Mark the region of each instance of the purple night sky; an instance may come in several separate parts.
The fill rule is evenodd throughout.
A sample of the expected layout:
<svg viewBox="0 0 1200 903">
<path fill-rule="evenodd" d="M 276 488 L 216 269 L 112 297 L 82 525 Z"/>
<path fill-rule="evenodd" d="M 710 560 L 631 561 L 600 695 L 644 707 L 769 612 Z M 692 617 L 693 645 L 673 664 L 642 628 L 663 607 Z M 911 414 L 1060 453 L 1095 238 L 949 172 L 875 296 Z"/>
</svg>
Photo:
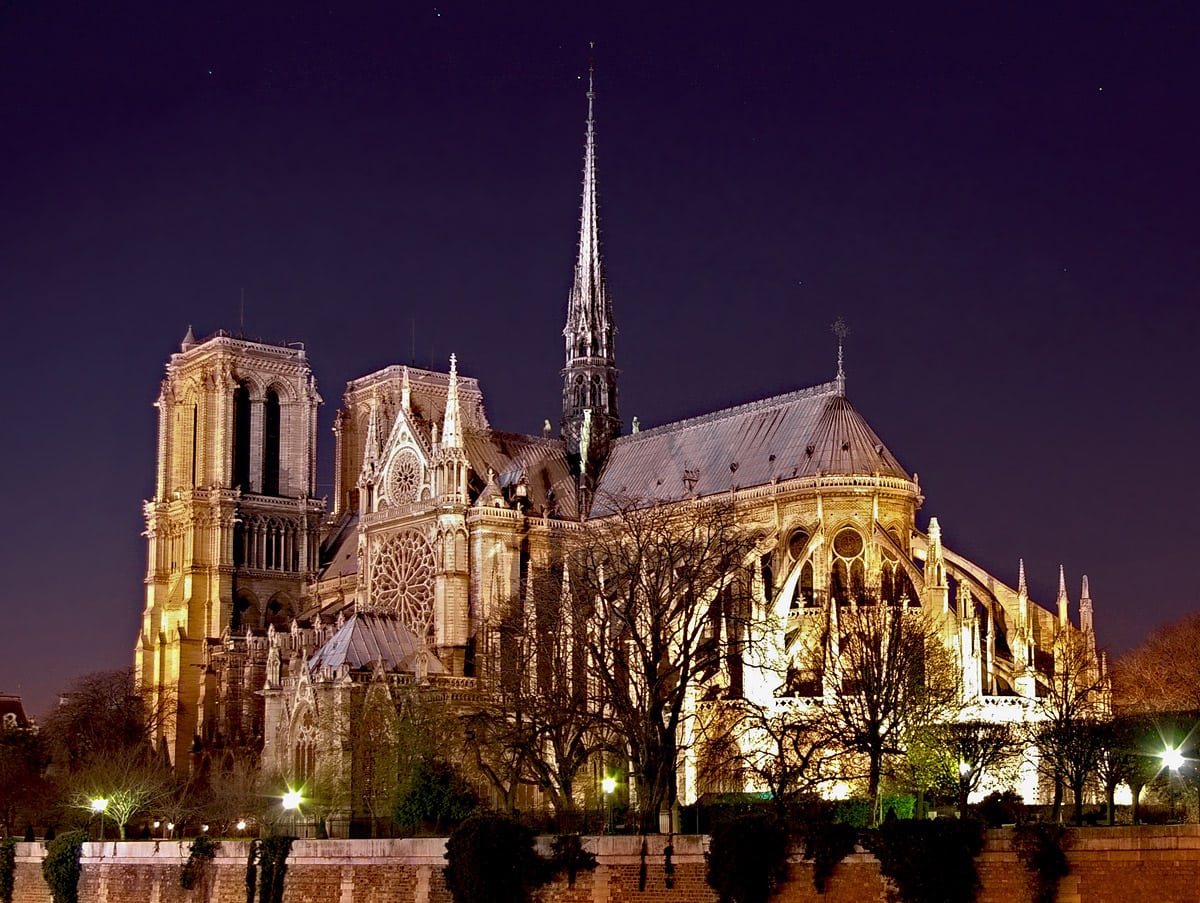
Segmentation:
<svg viewBox="0 0 1200 903">
<path fill-rule="evenodd" d="M 1100 641 L 1117 654 L 1198 604 L 1186 546 L 1199 496 L 1190 469 L 1200 444 L 1197 289 L 1200 284 L 1200 31 L 1195 4 L 1079 4 L 1072 13 L 955 3 L 935 12 L 873 4 L 663 8 L 480 3 L 202 4 L 41 1 L 0 4 L 0 291 L 8 347 L 0 365 L 10 398 L 0 464 L 7 479 L 0 690 L 22 693 L 35 714 L 76 674 L 129 664 L 142 603 L 142 502 L 153 489 L 157 383 L 190 322 L 199 335 L 237 329 L 243 288 L 246 335 L 306 344 L 323 394 L 321 492 L 332 491 L 332 421 L 345 381 L 391 363 L 445 366 L 450 351 L 482 385 L 493 425 L 532 433 L 558 418 L 563 319 L 575 253 L 589 40 L 596 42 L 598 177 L 606 262 L 617 322 L 622 415 L 648 426 L 832 378 L 836 348 L 828 326 L 840 314 L 850 323 L 847 393 L 909 470 L 919 471 L 927 499 L 918 524 L 938 515 L 947 543 L 1012 583 L 1023 555 L 1036 599 L 1052 604 L 1059 562 L 1065 563 L 1073 602 L 1089 574 Z"/>
</svg>

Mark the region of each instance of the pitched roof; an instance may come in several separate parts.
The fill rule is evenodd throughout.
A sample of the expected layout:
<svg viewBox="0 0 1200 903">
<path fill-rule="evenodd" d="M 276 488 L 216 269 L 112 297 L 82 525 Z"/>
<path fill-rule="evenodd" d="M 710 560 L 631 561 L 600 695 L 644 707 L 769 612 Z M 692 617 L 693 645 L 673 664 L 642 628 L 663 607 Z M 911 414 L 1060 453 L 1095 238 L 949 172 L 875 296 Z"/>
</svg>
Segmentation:
<svg viewBox="0 0 1200 903">
<path fill-rule="evenodd" d="M 375 662 L 382 661 L 387 671 L 417 672 L 417 655 L 423 648 L 417 637 L 393 614 L 377 612 L 354 612 L 345 623 L 310 659 L 308 665 L 310 672 L 326 666 L 336 669 L 347 663 L 354 671 L 373 667 Z M 444 673 L 444 668 L 431 651 L 427 651 L 427 671 L 430 675 Z"/>
<path fill-rule="evenodd" d="M 598 482 L 594 515 L 610 514 L 619 499 L 676 501 L 690 496 L 705 496 L 800 477 L 828 474 L 874 474 L 909 479 L 908 474 L 850 402 L 838 392 L 838 383 L 831 382 L 620 437 L 613 443 L 609 457 Z"/>
<path fill-rule="evenodd" d="M 548 509 L 547 514 L 573 515 L 576 510 L 576 486 L 564 441 L 493 430 L 469 430 L 465 432 L 465 445 L 472 470 L 485 482 L 489 470 L 495 471 L 499 487 L 505 488 L 515 483 L 524 475 L 529 493 L 529 503 L 536 509 Z"/>
</svg>

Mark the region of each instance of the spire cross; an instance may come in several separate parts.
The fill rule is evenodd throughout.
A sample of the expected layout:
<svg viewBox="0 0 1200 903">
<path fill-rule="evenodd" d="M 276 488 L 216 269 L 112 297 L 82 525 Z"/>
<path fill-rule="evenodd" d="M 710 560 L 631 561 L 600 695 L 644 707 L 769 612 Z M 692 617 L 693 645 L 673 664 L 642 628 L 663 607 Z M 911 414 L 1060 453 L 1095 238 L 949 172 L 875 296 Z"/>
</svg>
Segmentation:
<svg viewBox="0 0 1200 903">
<path fill-rule="evenodd" d="M 844 349 L 844 340 L 850 334 L 850 330 L 844 319 L 840 315 L 831 326 L 831 330 L 838 339 L 837 374 L 836 378 L 839 394 L 845 395 Z"/>
</svg>

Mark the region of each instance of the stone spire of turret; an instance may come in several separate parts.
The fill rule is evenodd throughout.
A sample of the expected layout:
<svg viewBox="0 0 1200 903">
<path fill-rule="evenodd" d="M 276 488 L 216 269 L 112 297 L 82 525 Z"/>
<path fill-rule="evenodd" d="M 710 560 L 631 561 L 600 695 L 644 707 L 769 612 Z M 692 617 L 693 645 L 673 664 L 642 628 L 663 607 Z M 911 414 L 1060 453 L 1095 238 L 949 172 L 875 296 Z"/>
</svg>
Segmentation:
<svg viewBox="0 0 1200 903">
<path fill-rule="evenodd" d="M 411 414 L 411 389 L 409 369 L 406 364 L 402 370 L 401 401 L 404 412 Z"/>
<path fill-rule="evenodd" d="M 186 352 L 198 344 L 194 334 L 192 325 L 189 324 L 185 335 L 181 342 L 181 351 Z"/>
<path fill-rule="evenodd" d="M 376 393 L 371 400 L 366 437 L 364 443 L 364 450 L 362 466 L 360 476 L 360 483 L 366 480 L 373 481 L 378 472 L 380 447 L 378 420 L 378 397 Z"/>
<path fill-rule="evenodd" d="M 1017 591 L 1019 597 L 1028 597 L 1028 593 L 1026 577 L 1023 558 L 1019 560 L 1018 586 Z"/>
<path fill-rule="evenodd" d="M 1061 627 L 1065 627 L 1068 623 L 1068 614 L 1069 598 L 1067 593 L 1064 566 L 1060 564 L 1059 583 L 1057 597 L 1057 604 L 1059 623 Z"/>
<path fill-rule="evenodd" d="M 456 355 L 452 353 L 450 357 L 449 383 L 447 393 L 447 401 L 441 434 L 441 445 L 442 449 L 463 448 L 463 441 L 461 419 L 461 408 L 459 394 L 456 361 Z"/>
<path fill-rule="evenodd" d="M 594 67 L 589 66 L 588 107 L 578 253 L 564 330 L 565 354 L 561 432 L 571 452 L 578 453 L 584 410 L 592 410 L 593 456 L 599 459 L 605 454 L 608 440 L 619 434 L 620 424 L 617 402 L 617 375 L 614 346 L 615 327 L 601 254 L 596 175 L 594 103 Z M 587 462 L 581 462 L 581 471 L 587 469 Z"/>
<path fill-rule="evenodd" d="M 1088 579 L 1087 575 L 1083 575 L 1082 580 L 1082 589 L 1080 601 L 1080 626 L 1081 630 L 1088 634 L 1094 633 L 1093 608 L 1092 600 L 1090 596 Z"/>
</svg>

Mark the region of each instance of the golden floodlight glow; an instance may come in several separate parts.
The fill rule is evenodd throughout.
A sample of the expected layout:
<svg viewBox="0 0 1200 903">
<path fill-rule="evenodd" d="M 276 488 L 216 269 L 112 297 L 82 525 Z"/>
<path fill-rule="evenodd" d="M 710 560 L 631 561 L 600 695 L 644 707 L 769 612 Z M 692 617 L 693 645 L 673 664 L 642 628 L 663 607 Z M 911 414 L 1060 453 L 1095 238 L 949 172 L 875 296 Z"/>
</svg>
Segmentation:
<svg viewBox="0 0 1200 903">
<path fill-rule="evenodd" d="M 1183 765 L 1185 760 L 1181 751 L 1176 748 L 1169 748 L 1164 750 L 1161 756 L 1164 766 L 1171 770 L 1178 771 Z"/>
</svg>

